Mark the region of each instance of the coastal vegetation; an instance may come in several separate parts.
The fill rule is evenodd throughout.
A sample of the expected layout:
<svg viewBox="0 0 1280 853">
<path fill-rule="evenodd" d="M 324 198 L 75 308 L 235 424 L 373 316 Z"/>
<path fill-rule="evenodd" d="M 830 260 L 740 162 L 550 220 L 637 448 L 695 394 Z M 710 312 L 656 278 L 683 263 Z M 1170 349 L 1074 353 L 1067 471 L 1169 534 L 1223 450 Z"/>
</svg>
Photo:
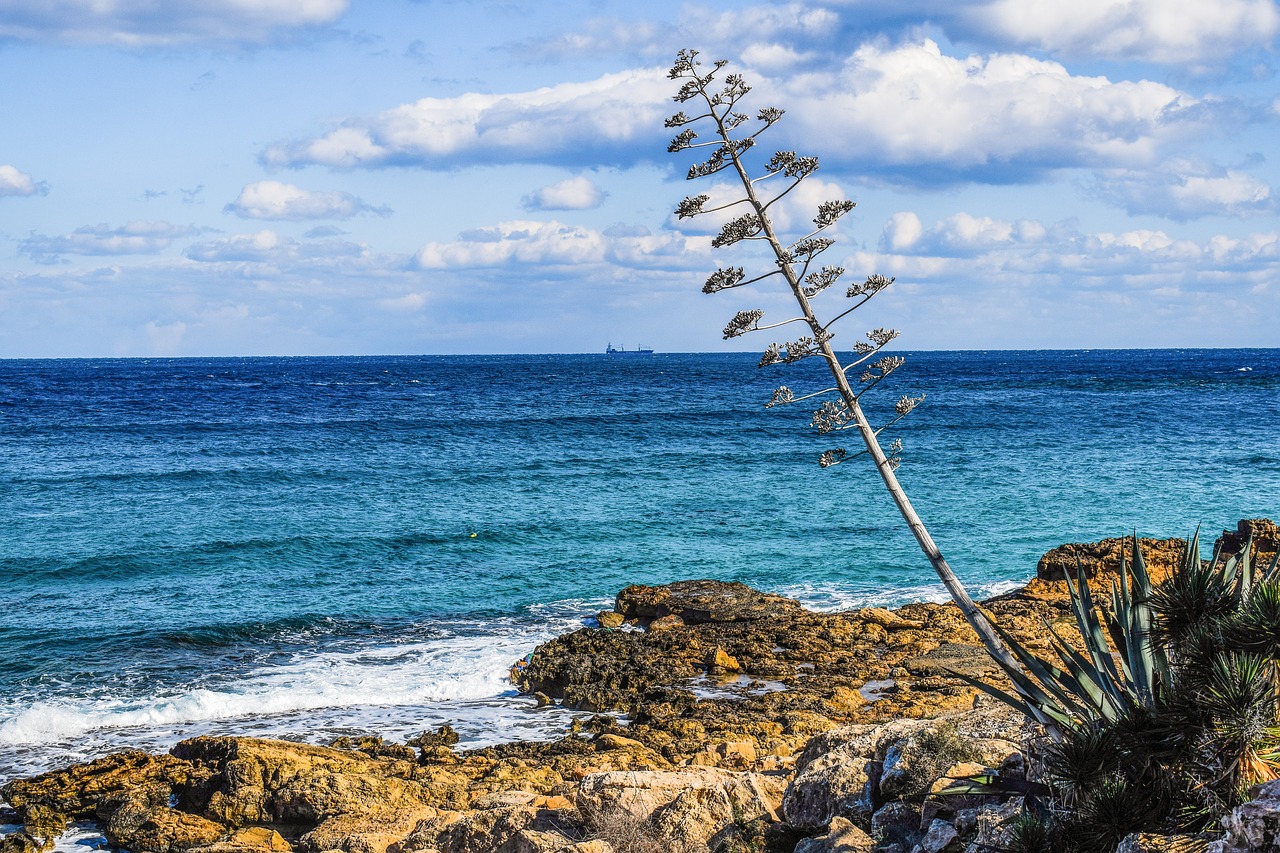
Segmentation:
<svg viewBox="0 0 1280 853">
<path fill-rule="evenodd" d="M 1275 561 L 1259 574 L 1251 562 L 1251 538 L 1237 554 L 1216 553 L 1210 562 L 1201 561 L 1198 534 L 1192 537 L 1180 562 L 1162 583 L 1153 584 L 1135 533 L 1129 557 L 1122 553 L 1108 607 L 1096 606 L 1083 566 L 1066 579 L 1077 638 L 1069 639 L 1048 623 L 1054 664 L 1034 654 L 980 609 L 949 565 L 896 478 L 901 442 L 882 447 L 880 434 L 912 411 L 924 397 L 901 396 L 886 423 L 873 427 L 861 399 L 904 363 L 903 357 L 880 355 L 899 332 L 876 327 L 855 343 L 847 362 L 835 351 L 833 327 L 894 282 L 876 273 L 845 289 L 852 304 L 821 320 L 813 306 L 846 272 L 840 266 L 814 266 L 835 241 L 825 234 L 855 205 L 846 198 L 819 203 L 807 234 L 783 236 L 770 211 L 819 168 L 818 158 L 784 150 L 760 156 L 758 141 L 785 113 L 772 105 L 751 113 L 743 103 L 752 88 L 721 59 L 706 67 L 695 50 L 681 50 L 668 76 L 680 84 L 674 100 L 694 105 L 666 119 L 666 127 L 680 129 L 668 147 L 671 154 L 698 149 L 706 158 L 688 167 L 689 181 L 729 172 L 739 189 L 687 196 L 674 211 L 679 219 L 727 212 L 712 247 L 756 242 L 768 248 L 764 271 L 750 275 L 743 266 L 720 267 L 708 277 L 702 291 L 713 293 L 782 277 L 800 315 L 766 323 L 762 309 L 741 310 L 724 326 L 724 339 L 797 324 L 806 334 L 765 347 L 759 368 L 819 357 L 829 368 L 832 386 L 798 394 L 784 384 L 774 391 L 769 407 L 822 400 L 810 423 L 822 435 L 854 430 L 864 449 L 830 448 L 818 460 L 825 468 L 868 455 L 923 553 L 1012 689 L 998 688 L 977 677 L 956 672 L 957 677 L 1009 704 L 1040 725 L 1045 739 L 1035 753 L 1042 781 L 1004 780 L 992 774 L 953 785 L 952 793 L 1021 796 L 1028 807 L 1009 841 L 1021 850 L 1109 851 L 1136 830 L 1196 831 L 1213 827 L 1258 784 L 1276 780 L 1280 766 L 1280 580 Z"/>
</svg>

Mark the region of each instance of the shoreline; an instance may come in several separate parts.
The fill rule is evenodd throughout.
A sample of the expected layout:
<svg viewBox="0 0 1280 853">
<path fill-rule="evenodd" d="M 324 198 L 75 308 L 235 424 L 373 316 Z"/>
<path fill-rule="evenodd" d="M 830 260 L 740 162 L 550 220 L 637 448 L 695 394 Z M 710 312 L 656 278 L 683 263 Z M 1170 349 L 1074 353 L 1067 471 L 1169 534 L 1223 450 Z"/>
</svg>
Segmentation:
<svg viewBox="0 0 1280 853">
<path fill-rule="evenodd" d="M 26 829 L 5 839 L 6 852 L 37 853 L 58 837 L 70 821 L 96 818 L 110 843 L 140 853 L 324 853 L 399 853 L 485 850 L 600 851 L 601 815 L 631 815 L 651 831 L 683 832 L 703 846 L 727 850 L 789 850 L 835 833 L 888 832 L 881 810 L 902 802 L 900 836 L 918 840 L 930 831 L 973 834 L 976 823 L 929 798 L 940 780 L 1018 762 L 1026 733 L 1020 716 L 953 677 L 958 672 L 998 681 L 996 671 L 952 605 L 926 603 L 825 614 L 804 609 L 797 602 L 731 582 L 687 581 L 656 587 L 628 586 L 598 623 L 543 642 L 512 678 L 540 705 L 567 708 L 578 714 L 562 738 L 461 749 L 449 724 L 399 743 L 352 735 L 326 747 L 245 737 L 201 737 L 181 742 L 166 754 L 123 753 L 6 785 L 1 791 Z M 983 603 L 1003 625 L 1033 650 L 1046 643 L 1043 624 L 1068 618 L 1064 583 L 1052 575 L 1078 556 L 1093 560 L 1091 586 L 1108 584 L 1107 563 L 1120 540 L 1053 549 L 1027 585 Z M 1144 550 L 1155 571 L 1182 550 L 1183 540 L 1144 540 Z M 929 771 L 891 773 L 893 750 L 926 750 L 912 760 Z M 735 847 L 720 844 L 749 835 L 761 844 Z M 841 776 L 851 766 L 862 768 L 857 783 Z M 710 807 L 706 798 L 731 804 L 728 813 Z"/>
</svg>

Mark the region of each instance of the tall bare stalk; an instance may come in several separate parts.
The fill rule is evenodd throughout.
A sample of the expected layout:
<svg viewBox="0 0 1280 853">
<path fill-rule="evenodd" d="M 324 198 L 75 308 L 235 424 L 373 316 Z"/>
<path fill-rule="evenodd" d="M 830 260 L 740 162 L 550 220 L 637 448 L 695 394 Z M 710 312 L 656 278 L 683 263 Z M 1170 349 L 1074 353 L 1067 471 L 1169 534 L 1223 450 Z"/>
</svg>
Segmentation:
<svg viewBox="0 0 1280 853">
<path fill-rule="evenodd" d="M 850 455 L 843 448 L 825 451 L 818 462 L 825 468 L 865 454 L 870 457 L 899 511 L 941 581 L 990 654 L 1009 668 L 1022 669 L 945 559 L 895 475 L 901 443 L 892 443 L 887 454 L 879 440 L 880 432 L 907 415 L 924 397 L 902 397 L 895 406 L 895 418 L 878 428 L 872 426 L 860 405 L 860 397 L 904 363 L 899 356 L 883 356 L 871 361 L 899 332 L 876 328 L 854 346 L 854 360 L 844 365 L 831 345 L 832 327 L 893 282 L 878 274 L 848 288 L 846 296 L 856 302 L 825 323 L 817 318 L 811 301 L 838 280 L 845 270 L 827 265 L 812 273 L 809 266 L 835 241 L 820 235 L 855 206 L 844 199 L 822 202 L 813 221 L 814 229 L 795 242 L 782 241 L 769 215 L 769 209 L 819 168 L 818 159 L 779 150 L 763 164 L 763 171 L 753 179 L 743 156 L 755 146 L 758 137 L 784 116 L 782 110 L 770 107 L 759 110 L 754 121 L 737 107 L 750 90 L 739 74 L 727 74 L 718 83 L 716 78 L 727 63 L 719 60 L 705 71 L 696 51 L 682 50 L 668 76 L 682 82 L 674 101 L 694 104 L 699 113 L 690 118 L 683 110 L 665 121 L 668 128 L 682 128 L 669 147 L 669 152 L 713 148 L 707 159 L 689 168 L 690 181 L 732 169 L 742 185 L 743 197 L 708 208 L 709 195 L 686 197 L 675 210 L 680 219 L 745 205 L 747 211 L 725 224 L 711 243 L 717 248 L 743 241 L 763 241 L 773 253 L 777 268 L 749 278 L 742 267 L 721 268 L 711 275 L 702 290 L 709 294 L 781 275 L 799 306 L 800 316 L 762 326 L 763 311 L 740 311 L 725 328 L 725 339 L 795 323 L 807 327 L 808 334 L 790 342 L 769 344 L 759 367 L 820 356 L 827 364 L 834 382 L 830 388 L 797 396 L 785 385 L 776 390 L 767 406 L 783 405 L 825 397 L 811 423 L 823 435 L 855 428 L 866 449 Z M 699 142 L 694 126 L 712 125 L 714 139 Z M 760 190 L 761 183 L 781 176 L 777 189 L 768 196 Z M 863 367 L 856 390 L 848 375 L 857 367 Z"/>
</svg>

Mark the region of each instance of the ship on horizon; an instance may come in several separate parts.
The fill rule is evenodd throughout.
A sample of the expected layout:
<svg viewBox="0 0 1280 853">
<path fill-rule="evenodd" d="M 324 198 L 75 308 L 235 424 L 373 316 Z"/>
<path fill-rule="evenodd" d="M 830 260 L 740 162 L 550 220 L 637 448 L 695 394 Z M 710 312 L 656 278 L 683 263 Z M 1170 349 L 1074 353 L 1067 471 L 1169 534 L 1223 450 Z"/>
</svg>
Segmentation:
<svg viewBox="0 0 1280 853">
<path fill-rule="evenodd" d="M 619 348 L 614 348 L 611 343 L 607 343 L 606 354 L 611 355 L 654 355 L 654 349 L 640 345 L 634 350 L 626 350 L 625 347 Z"/>
</svg>

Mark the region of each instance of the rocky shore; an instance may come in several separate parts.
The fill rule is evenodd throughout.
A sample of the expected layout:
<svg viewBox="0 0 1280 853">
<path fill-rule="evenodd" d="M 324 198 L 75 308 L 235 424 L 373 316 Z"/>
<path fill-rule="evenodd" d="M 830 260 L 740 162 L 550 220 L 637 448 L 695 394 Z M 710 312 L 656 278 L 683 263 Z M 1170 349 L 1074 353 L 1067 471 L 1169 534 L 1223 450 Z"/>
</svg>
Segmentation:
<svg viewBox="0 0 1280 853">
<path fill-rule="evenodd" d="M 927 604 L 829 614 L 809 612 L 794 601 L 737 584 L 703 580 L 625 589 L 597 624 L 547 642 L 511 672 L 514 683 L 544 704 L 561 704 L 585 711 L 561 740 L 460 751 L 448 726 L 402 744 L 371 736 L 321 746 L 240 737 L 201 737 L 181 742 L 166 755 L 126 752 L 0 787 L 12 810 L 0 822 L 22 825 L 2 840 L 3 853 L 42 852 L 72 821 L 97 820 L 110 845 L 141 853 L 460 853 L 464 851 L 620 853 L 722 851 L 954 853 L 998 849 L 1021 802 L 937 794 L 954 779 L 995 768 L 1014 779 L 1036 772 L 1026 758 L 1037 734 L 1020 716 L 954 677 L 958 672 L 998 684 L 1002 679 L 953 605 Z M 997 621 L 1033 650 L 1048 653 L 1046 624 L 1071 622 L 1062 571 L 1080 559 L 1100 592 L 1109 586 L 1121 540 L 1057 548 L 1041 559 L 1036 578 L 1021 589 L 983 603 Z M 1231 817 L 1225 839 L 1131 837 L 1128 850 L 1280 850 L 1280 783 L 1271 783 Z M 1185 545 L 1181 540 L 1143 540 L 1152 573 L 1167 571 Z M 1254 520 L 1223 536 L 1253 535 L 1262 554 L 1277 549 L 1276 525 Z"/>
</svg>

